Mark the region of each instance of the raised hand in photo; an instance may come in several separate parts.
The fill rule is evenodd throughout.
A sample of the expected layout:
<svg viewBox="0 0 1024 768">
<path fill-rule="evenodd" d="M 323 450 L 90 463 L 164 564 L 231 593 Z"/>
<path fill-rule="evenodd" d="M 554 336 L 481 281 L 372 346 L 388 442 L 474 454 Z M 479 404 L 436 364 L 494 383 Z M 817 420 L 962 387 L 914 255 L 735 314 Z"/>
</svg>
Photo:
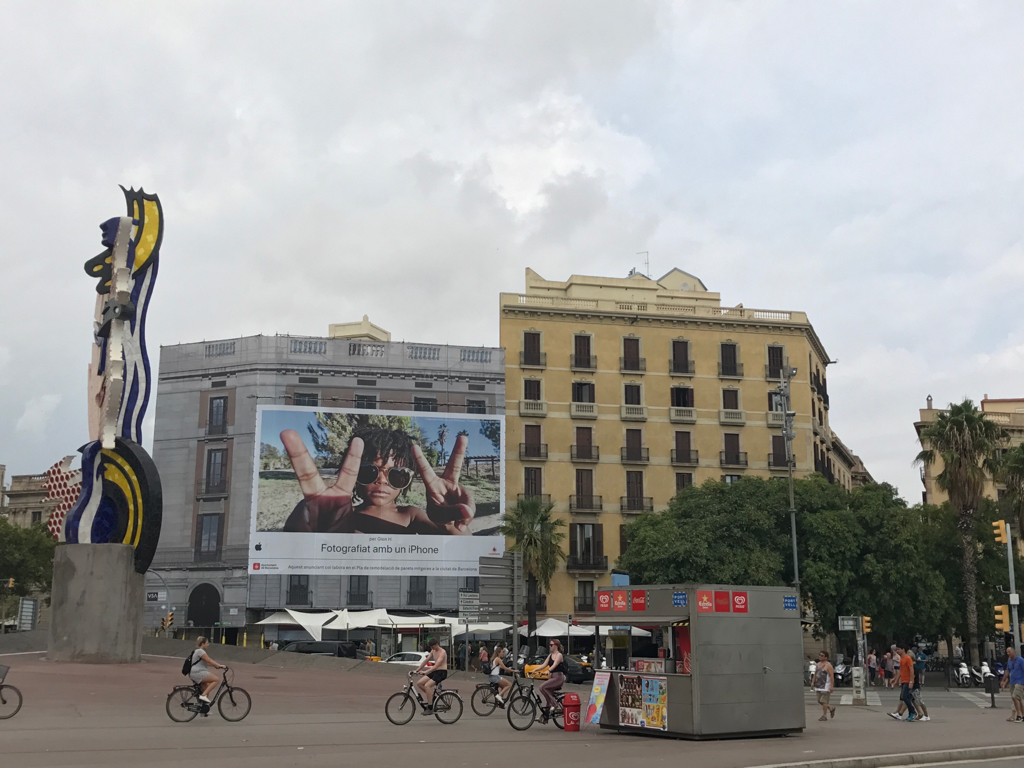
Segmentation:
<svg viewBox="0 0 1024 768">
<path fill-rule="evenodd" d="M 459 478 L 468 445 L 468 436 L 460 435 L 456 440 L 453 450 L 444 471 L 440 477 L 435 473 L 418 445 L 413 447 L 414 456 L 426 491 L 427 506 L 426 513 L 432 522 L 445 527 L 451 535 L 472 535 L 469 526 L 475 516 L 476 508 L 475 502 L 469 490 L 459 484 Z"/>
<path fill-rule="evenodd" d="M 353 438 L 341 467 L 333 483 L 327 486 L 300 435 L 295 430 L 284 430 L 280 437 L 290 460 L 304 498 L 304 504 L 298 505 L 288 518 L 284 530 L 292 532 L 333 532 L 342 526 L 346 517 L 354 512 L 353 496 L 363 453 L 363 441 L 359 438 Z"/>
</svg>

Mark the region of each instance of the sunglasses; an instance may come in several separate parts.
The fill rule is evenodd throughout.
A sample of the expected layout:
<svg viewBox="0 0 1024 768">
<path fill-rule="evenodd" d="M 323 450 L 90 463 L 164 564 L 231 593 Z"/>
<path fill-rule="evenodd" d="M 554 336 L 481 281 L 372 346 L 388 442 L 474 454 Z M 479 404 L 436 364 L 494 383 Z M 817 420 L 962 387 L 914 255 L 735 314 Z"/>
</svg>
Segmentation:
<svg viewBox="0 0 1024 768">
<path fill-rule="evenodd" d="M 413 476 L 413 471 L 405 467 L 394 467 L 386 471 L 385 478 L 386 482 L 393 488 L 397 490 L 403 490 L 412 484 Z M 362 485 L 371 485 L 378 481 L 382 471 L 379 467 L 373 464 L 365 464 L 360 467 L 357 477 L 357 482 Z"/>
</svg>

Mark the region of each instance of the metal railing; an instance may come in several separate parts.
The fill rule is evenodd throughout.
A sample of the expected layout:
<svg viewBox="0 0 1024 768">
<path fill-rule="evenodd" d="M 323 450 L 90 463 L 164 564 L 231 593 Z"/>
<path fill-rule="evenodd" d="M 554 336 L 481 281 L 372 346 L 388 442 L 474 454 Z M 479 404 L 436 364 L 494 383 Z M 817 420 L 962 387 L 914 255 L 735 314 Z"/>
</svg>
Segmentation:
<svg viewBox="0 0 1024 768">
<path fill-rule="evenodd" d="M 548 457 L 548 446 L 544 443 L 519 443 L 519 455 L 520 459 L 546 460 Z"/>
<path fill-rule="evenodd" d="M 593 355 L 582 356 L 573 354 L 574 355 L 570 355 L 570 368 L 573 370 L 597 370 L 597 357 Z"/>
<path fill-rule="evenodd" d="M 228 430 L 228 426 L 226 423 L 212 424 L 208 423 L 206 427 L 206 436 L 222 436 L 227 434 Z"/>
<path fill-rule="evenodd" d="M 671 463 L 677 465 L 683 465 L 694 466 L 698 464 L 698 450 L 685 450 L 671 449 Z"/>
<path fill-rule="evenodd" d="M 732 378 L 743 378 L 744 375 L 742 363 L 729 364 L 721 363 L 718 364 L 718 371 L 719 377 Z"/>
<path fill-rule="evenodd" d="M 606 571 L 608 568 L 608 560 L 607 556 L 598 556 L 592 555 L 581 557 L 574 555 L 568 555 L 566 562 L 566 571 Z"/>
<path fill-rule="evenodd" d="M 646 362 L 645 358 L 639 357 L 620 357 L 620 371 L 627 372 L 642 372 L 646 371 Z"/>
<path fill-rule="evenodd" d="M 520 367 L 546 367 L 546 353 L 534 353 L 520 352 Z"/>
<path fill-rule="evenodd" d="M 621 461 L 624 463 L 649 463 L 649 448 L 646 447 L 634 446 L 632 447 L 621 447 Z"/>
<path fill-rule="evenodd" d="M 789 466 L 789 463 L 785 454 L 768 453 L 768 465 L 770 469 L 788 470 Z"/>
<path fill-rule="evenodd" d="M 695 366 L 693 360 L 678 360 L 673 358 L 669 360 L 669 370 L 671 374 L 678 375 L 693 375 L 695 371 Z"/>
<path fill-rule="evenodd" d="M 410 606 L 430 608 L 432 605 L 432 591 L 418 592 L 408 591 L 406 594 L 406 605 Z"/>
<path fill-rule="evenodd" d="M 220 498 L 228 496 L 228 484 L 226 476 L 222 476 L 218 478 L 202 478 L 196 481 L 196 499 L 209 498 Z"/>
<path fill-rule="evenodd" d="M 620 512 L 653 512 L 653 497 L 644 497 L 624 496 L 620 498 Z"/>
<path fill-rule="evenodd" d="M 765 365 L 765 378 L 771 380 L 782 380 L 782 366 Z"/>
<path fill-rule="evenodd" d="M 352 593 L 351 591 L 346 591 L 346 605 L 351 606 L 364 606 L 372 608 L 373 602 L 373 591 Z"/>
<path fill-rule="evenodd" d="M 543 504 L 549 504 L 551 500 L 550 494 L 530 493 L 521 493 L 517 495 L 517 501 L 538 500 Z"/>
<path fill-rule="evenodd" d="M 727 466 L 746 467 L 748 464 L 747 452 L 742 452 L 720 451 L 720 466 Z"/>
<path fill-rule="evenodd" d="M 571 445 L 571 459 L 574 461 L 599 461 L 600 451 L 598 446 L 593 445 L 587 446 Z"/>
<path fill-rule="evenodd" d="M 574 597 L 574 608 L 577 613 L 595 613 L 595 603 L 592 597 L 584 600 L 579 597 Z"/>
<path fill-rule="evenodd" d="M 591 495 L 587 496 L 575 495 L 571 495 L 569 505 L 572 511 L 582 510 L 593 511 L 600 511 L 603 507 L 603 497 L 599 495 Z"/>
</svg>

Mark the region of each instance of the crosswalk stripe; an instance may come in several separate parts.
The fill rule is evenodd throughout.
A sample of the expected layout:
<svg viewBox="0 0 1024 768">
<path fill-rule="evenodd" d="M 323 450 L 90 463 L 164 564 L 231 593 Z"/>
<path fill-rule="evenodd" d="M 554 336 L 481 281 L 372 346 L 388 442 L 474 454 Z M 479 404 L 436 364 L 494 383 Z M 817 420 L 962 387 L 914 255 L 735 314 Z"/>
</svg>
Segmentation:
<svg viewBox="0 0 1024 768">
<path fill-rule="evenodd" d="M 869 690 L 866 694 L 866 701 L 868 706 L 881 706 L 882 702 L 878 693 Z M 853 705 L 853 693 L 848 693 L 846 694 L 842 694 L 840 702 L 841 705 Z"/>
<path fill-rule="evenodd" d="M 970 701 L 980 708 L 990 708 L 990 700 L 979 694 L 956 691 L 957 694 L 967 700 Z"/>
</svg>

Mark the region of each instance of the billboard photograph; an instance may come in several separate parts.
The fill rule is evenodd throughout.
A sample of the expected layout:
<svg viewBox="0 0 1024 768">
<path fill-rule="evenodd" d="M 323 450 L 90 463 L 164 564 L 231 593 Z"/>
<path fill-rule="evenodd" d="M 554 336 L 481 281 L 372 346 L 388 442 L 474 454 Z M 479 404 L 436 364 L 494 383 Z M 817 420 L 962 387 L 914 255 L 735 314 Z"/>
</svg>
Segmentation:
<svg viewBox="0 0 1024 768">
<path fill-rule="evenodd" d="M 257 447 L 252 496 L 250 572 L 477 575 L 479 557 L 502 554 L 505 540 L 498 530 L 504 517 L 503 418 L 465 414 L 414 413 L 293 406 L 259 406 L 257 413 Z"/>
</svg>

